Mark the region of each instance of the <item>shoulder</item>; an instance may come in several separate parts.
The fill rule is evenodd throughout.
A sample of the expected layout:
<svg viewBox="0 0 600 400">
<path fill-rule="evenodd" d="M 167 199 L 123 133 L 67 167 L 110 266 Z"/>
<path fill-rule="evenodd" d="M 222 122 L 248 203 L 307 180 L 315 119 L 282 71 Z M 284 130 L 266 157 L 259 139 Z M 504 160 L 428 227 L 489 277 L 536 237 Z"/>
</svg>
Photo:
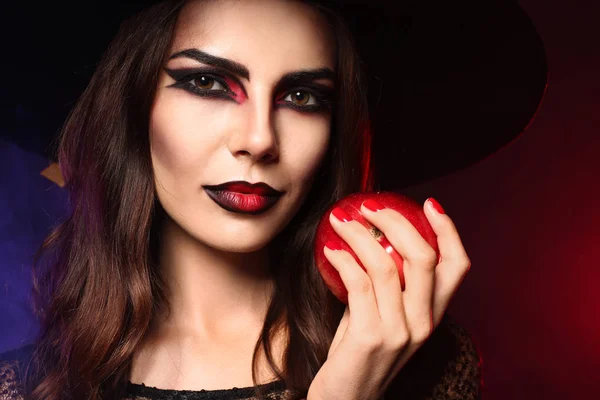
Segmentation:
<svg viewBox="0 0 600 400">
<path fill-rule="evenodd" d="M 425 399 L 429 400 L 446 399 L 477 400 L 482 398 L 482 357 L 470 333 L 450 316 L 446 314 L 440 324 L 425 343 L 402 369 L 389 389 L 390 399 L 397 398 Z"/>
<path fill-rule="evenodd" d="M 30 358 L 33 351 L 34 345 L 30 344 L 15 349 L 0 353 L 0 399 L 7 400 L 22 400 L 22 373 Z"/>
</svg>

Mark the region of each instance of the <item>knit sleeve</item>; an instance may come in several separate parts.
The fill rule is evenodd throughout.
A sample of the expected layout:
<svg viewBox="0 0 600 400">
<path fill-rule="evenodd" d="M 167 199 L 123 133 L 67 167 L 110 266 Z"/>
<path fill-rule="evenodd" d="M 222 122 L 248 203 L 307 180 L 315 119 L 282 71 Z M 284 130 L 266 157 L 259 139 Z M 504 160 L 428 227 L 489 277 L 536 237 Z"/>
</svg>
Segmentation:
<svg viewBox="0 0 600 400">
<path fill-rule="evenodd" d="M 483 384 L 482 371 L 482 359 L 476 345 L 467 331 L 453 320 L 450 316 L 446 315 L 426 343 L 420 348 L 399 373 L 386 392 L 384 400 L 481 400 Z"/>
</svg>

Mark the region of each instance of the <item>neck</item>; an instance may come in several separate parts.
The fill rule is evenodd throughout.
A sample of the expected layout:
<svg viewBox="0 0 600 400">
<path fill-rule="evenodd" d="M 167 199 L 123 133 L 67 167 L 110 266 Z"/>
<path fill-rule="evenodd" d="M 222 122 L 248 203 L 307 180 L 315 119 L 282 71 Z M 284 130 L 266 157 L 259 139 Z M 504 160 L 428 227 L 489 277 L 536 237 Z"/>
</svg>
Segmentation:
<svg viewBox="0 0 600 400">
<path fill-rule="evenodd" d="M 161 232 L 160 255 L 160 273 L 167 286 L 167 296 L 171 306 L 169 314 L 164 310 L 159 311 L 156 320 L 160 327 L 178 331 L 192 333 L 196 336 L 221 338 L 231 333 L 243 331 L 239 328 L 251 326 L 262 326 L 274 287 L 274 282 L 269 273 L 268 249 L 264 248 L 255 252 L 247 253 L 228 252 L 206 245 L 191 236 L 169 218 L 166 218 Z"/>
</svg>

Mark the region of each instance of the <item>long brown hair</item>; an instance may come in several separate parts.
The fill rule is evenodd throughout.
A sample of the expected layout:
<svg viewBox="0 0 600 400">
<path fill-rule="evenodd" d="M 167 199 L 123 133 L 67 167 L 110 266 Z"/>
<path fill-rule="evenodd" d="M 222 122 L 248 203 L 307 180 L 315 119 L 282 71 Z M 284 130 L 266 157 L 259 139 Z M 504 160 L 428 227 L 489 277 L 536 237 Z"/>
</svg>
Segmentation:
<svg viewBox="0 0 600 400">
<path fill-rule="evenodd" d="M 58 157 L 69 195 L 69 212 L 67 217 L 51 231 L 35 255 L 33 297 L 41 328 L 25 381 L 26 399 L 95 399 L 123 397 L 133 356 L 160 305 L 168 307 L 166 287 L 157 273 L 158 229 L 165 213 L 156 197 L 149 142 L 149 117 L 161 68 L 168 57 L 177 18 L 185 0 L 167 0 L 153 5 L 125 21 L 103 55 L 88 85 L 69 115 L 59 136 Z M 252 374 L 257 396 L 263 398 L 257 384 L 257 357 L 262 345 L 272 370 L 290 388 L 305 396 L 312 380 L 324 362 L 345 307 L 328 290 L 314 264 L 314 235 L 320 218 L 332 203 L 352 192 L 371 190 L 370 145 L 366 91 L 359 60 L 350 33 L 334 12 L 316 5 L 324 13 L 337 40 L 337 91 L 332 120 L 330 146 L 305 202 L 289 224 L 270 244 L 270 254 L 276 286 L 261 334 L 254 351 Z M 285 352 L 284 371 L 279 370 L 272 356 L 271 341 L 275 333 L 287 325 L 290 342 Z"/>
</svg>

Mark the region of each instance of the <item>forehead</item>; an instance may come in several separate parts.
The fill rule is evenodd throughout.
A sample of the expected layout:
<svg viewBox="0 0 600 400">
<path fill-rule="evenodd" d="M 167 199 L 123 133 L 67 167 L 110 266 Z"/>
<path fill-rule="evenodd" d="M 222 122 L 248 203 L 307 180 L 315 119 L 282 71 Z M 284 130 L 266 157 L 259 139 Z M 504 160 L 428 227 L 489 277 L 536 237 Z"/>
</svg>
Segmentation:
<svg viewBox="0 0 600 400">
<path fill-rule="evenodd" d="M 268 71 L 284 71 L 304 68 L 329 67 L 335 71 L 335 50 L 336 42 L 326 18 L 309 5 L 298 1 L 278 0 L 196 0 L 187 2 L 180 12 L 174 35 L 171 53 L 188 48 L 199 48 L 214 55 L 226 57 L 245 64 L 255 74 Z"/>
</svg>

